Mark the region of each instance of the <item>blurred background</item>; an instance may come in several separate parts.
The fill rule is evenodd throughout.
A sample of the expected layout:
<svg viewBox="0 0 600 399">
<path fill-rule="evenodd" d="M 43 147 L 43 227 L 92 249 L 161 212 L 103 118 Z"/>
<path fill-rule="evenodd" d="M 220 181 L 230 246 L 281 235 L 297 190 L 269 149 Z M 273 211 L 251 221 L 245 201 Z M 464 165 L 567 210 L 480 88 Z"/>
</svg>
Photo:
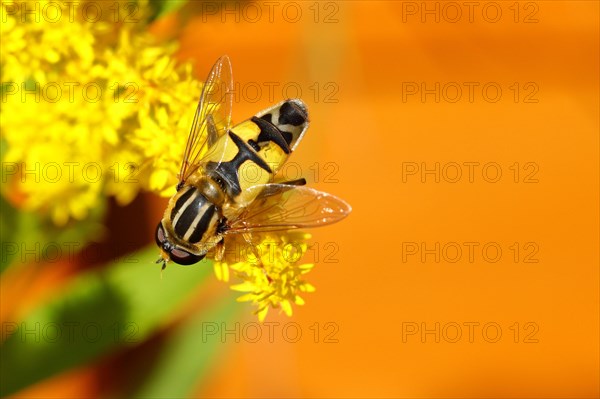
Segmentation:
<svg viewBox="0 0 600 399">
<path fill-rule="evenodd" d="M 237 397 L 568 398 L 599 397 L 599 197 L 599 3 L 592 1 L 443 2 L 348 1 L 250 2 L 150 2 L 144 28 L 158 47 L 177 43 L 172 57 L 182 63 L 193 61 L 192 75 L 201 82 L 218 56 L 230 55 L 237 89 L 232 118 L 238 122 L 283 99 L 300 96 L 309 106 L 311 126 L 284 173 L 304 176 L 310 186 L 337 195 L 353 205 L 353 213 L 341 223 L 314 230 L 302 262 L 316 264 L 307 278 L 316 288 L 290 317 L 272 310 L 261 325 L 248 304 L 234 301 L 238 294 L 215 278 L 209 261 L 192 267 L 169 266 L 160 276 L 153 234 L 167 202 L 150 183 L 124 201 L 119 187 L 85 215 L 61 224 L 42 213 L 51 204 L 69 200 L 69 189 L 43 206 L 26 206 L 26 194 L 50 179 L 42 170 L 30 172 L 27 191 L 11 166 L 26 157 L 37 136 L 33 135 L 10 160 L 3 158 L 1 318 L 2 324 L 2 395 L 10 397 Z M 41 112 L 10 113 L 10 91 L 32 76 L 3 75 L 3 155 L 29 126 L 38 122 L 40 135 L 54 123 Z M 24 24 L 17 3 L 4 3 L 3 34 L 3 69 L 16 71 L 46 41 L 24 34 L 18 58 L 8 51 Z M 101 32 L 137 23 L 138 2 L 104 3 L 118 17 Z M 40 24 L 57 18 L 46 2 L 30 2 L 27 9 L 40 15 Z M 147 57 L 141 46 L 131 53 L 131 61 Z M 101 121 L 121 111 L 116 108 L 97 115 Z M 35 102 L 35 96 L 26 96 L 20 104 Z M 85 17 L 95 22 L 92 5 Z M 36 64 L 28 63 L 36 80 Z M 72 37 L 88 40 L 82 32 Z"/>
</svg>

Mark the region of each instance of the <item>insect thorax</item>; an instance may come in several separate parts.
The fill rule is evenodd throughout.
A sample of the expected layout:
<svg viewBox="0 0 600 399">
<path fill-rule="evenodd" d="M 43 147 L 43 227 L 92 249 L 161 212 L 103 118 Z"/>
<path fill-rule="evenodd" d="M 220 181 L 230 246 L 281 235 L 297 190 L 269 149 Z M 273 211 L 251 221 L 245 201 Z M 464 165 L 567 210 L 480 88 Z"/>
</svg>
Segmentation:
<svg viewBox="0 0 600 399">
<path fill-rule="evenodd" d="M 199 179 L 194 185 L 184 185 L 171 199 L 163 219 L 163 223 L 173 243 L 188 249 L 193 253 L 202 253 L 210 249 L 219 239 L 217 231 L 222 215 L 220 207 L 222 203 L 223 193 L 215 183 L 207 179 Z"/>
</svg>

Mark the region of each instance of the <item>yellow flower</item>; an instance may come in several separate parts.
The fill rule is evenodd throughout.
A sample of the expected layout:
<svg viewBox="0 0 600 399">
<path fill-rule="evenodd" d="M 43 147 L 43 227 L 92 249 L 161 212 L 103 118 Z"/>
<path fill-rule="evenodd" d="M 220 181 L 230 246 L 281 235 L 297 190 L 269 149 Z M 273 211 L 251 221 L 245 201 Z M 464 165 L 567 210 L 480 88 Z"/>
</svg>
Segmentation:
<svg viewBox="0 0 600 399">
<path fill-rule="evenodd" d="M 236 291 L 247 293 L 237 299 L 241 302 L 249 301 L 257 308 L 255 312 L 262 323 L 270 308 L 279 308 L 288 316 L 292 316 L 292 304 L 303 305 L 304 301 L 300 294 L 307 292 L 312 292 L 316 289 L 302 278 L 314 268 L 314 264 L 302 264 L 298 262 L 307 250 L 307 240 L 311 235 L 299 232 L 289 232 L 284 234 L 277 235 L 273 233 L 255 234 L 254 239 L 258 245 L 250 245 L 244 242 L 241 237 L 235 236 L 226 240 L 225 245 L 233 248 L 226 249 L 226 256 L 223 261 L 214 263 L 215 273 L 218 279 L 227 281 L 231 269 L 236 278 L 243 281 L 230 287 Z"/>
<path fill-rule="evenodd" d="M 3 85 L 2 104 L 2 136 L 8 149 L 2 161 L 9 167 L 12 187 L 25 195 L 20 207 L 46 215 L 58 225 L 64 225 L 72 220 L 83 220 L 96 205 L 108 195 L 114 196 L 121 205 L 132 201 L 140 189 L 156 191 L 164 195 L 172 194 L 201 85 L 193 76 L 190 64 L 178 65 L 173 57 L 177 47 L 172 43 L 159 43 L 148 30 L 149 7 L 148 0 L 139 0 L 133 9 L 131 1 L 107 2 L 84 1 L 78 2 L 35 1 L 22 2 L 2 2 L 4 21 L 1 26 L 2 58 L 0 68 Z"/>
<path fill-rule="evenodd" d="M 70 222 L 84 220 L 107 196 L 112 196 L 121 204 L 128 204 L 142 188 L 168 196 L 173 194 L 181 161 L 201 86 L 193 77 L 191 64 L 178 64 L 173 57 L 177 47 L 171 43 L 160 43 L 147 31 L 150 12 L 147 0 L 138 0 L 132 12 L 130 0 L 103 2 L 88 0 L 65 2 L 30 0 L 22 2 L 2 2 L 4 20 L 0 28 L 2 51 L 0 70 L 2 82 L 1 134 L 8 148 L 2 159 L 6 179 L 10 178 L 11 187 L 24 195 L 19 207 L 46 215 L 57 225 L 63 226 Z M 303 305 L 301 293 L 314 291 L 314 287 L 302 279 L 314 266 L 298 262 L 307 249 L 308 235 L 296 232 L 280 234 L 255 234 L 253 238 L 258 245 L 249 247 L 241 237 L 227 238 L 226 255 L 222 261 L 213 263 L 218 280 L 229 281 L 230 275 L 242 281 L 230 288 L 246 293 L 237 300 L 253 302 L 260 321 L 264 320 L 270 308 L 280 309 L 288 315 L 292 315 L 292 304 Z M 57 19 L 41 11 L 59 7 L 62 17 Z"/>
</svg>

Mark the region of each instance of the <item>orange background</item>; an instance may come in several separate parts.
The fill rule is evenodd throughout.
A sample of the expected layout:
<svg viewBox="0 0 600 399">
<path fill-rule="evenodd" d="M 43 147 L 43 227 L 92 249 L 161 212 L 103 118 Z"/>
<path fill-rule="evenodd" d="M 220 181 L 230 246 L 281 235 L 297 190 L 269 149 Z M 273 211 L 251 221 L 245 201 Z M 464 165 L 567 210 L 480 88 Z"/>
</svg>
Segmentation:
<svg viewBox="0 0 600 399">
<path fill-rule="evenodd" d="M 599 149 L 599 4 L 595 1 L 553 1 L 519 2 L 519 22 L 514 22 L 514 2 L 499 2 L 503 15 L 497 23 L 485 21 L 480 4 L 469 23 L 466 5 L 461 20 L 455 24 L 428 14 L 421 22 L 421 2 L 321 2 L 316 24 L 313 2 L 297 2 L 304 14 L 298 23 L 286 22 L 277 6 L 272 24 L 265 14 L 257 23 L 225 14 L 193 16 L 180 34 L 181 59 L 194 58 L 200 79 L 220 54 L 230 54 L 236 79 L 243 88 L 257 82 L 264 90 L 254 104 L 242 96 L 234 105 L 234 120 L 239 121 L 270 105 L 264 82 L 279 82 L 274 101 L 282 100 L 282 85 L 297 81 L 309 108 L 312 126 L 291 160 L 301 167 L 310 185 L 346 199 L 353 207 L 353 213 L 341 223 L 311 232 L 321 255 L 309 279 L 318 290 L 305 296 L 306 306 L 295 307 L 293 319 L 271 313 L 267 321 L 280 323 L 297 322 L 304 336 L 298 343 L 288 343 L 277 329 L 274 342 L 230 342 L 220 345 L 218 359 L 207 380 L 198 383 L 196 396 L 213 397 L 599 397 L 598 153 Z M 435 102 L 434 94 L 403 97 L 403 82 L 425 83 L 428 88 L 455 82 L 464 89 L 460 100 L 451 103 L 452 90 Z M 69 383 L 76 393 L 86 392 L 86 370 L 53 379 Z M 433 255 L 406 254 L 407 242 L 432 248 L 440 242 L 440 262 Z M 433 174 L 402 175 L 410 163 L 431 169 L 440 163 L 440 183 Z M 485 180 L 481 166 L 494 162 L 501 166 L 502 176 L 495 184 Z M 502 88 L 502 96 L 496 103 L 485 99 L 480 88 L 490 82 Z M 498 262 L 486 261 L 481 247 L 494 242 L 503 250 Z M 481 333 L 487 322 L 501 327 L 502 335 L 496 343 Z M 327 322 L 335 323 L 337 343 L 323 343 Z M 32 392 L 42 396 L 58 392 L 52 382 L 46 382 Z M 327 162 L 336 163 L 336 182 L 324 182 Z M 158 220 L 165 201 L 155 199 L 150 218 Z M 432 330 L 440 323 L 439 344 L 432 333 L 421 337 L 422 326 Z M 538 166 L 534 182 L 525 183 L 530 162 Z M 479 82 L 471 103 L 464 82 Z M 479 162 L 471 183 L 465 162 Z M 471 263 L 464 242 L 478 243 Z M 454 163 L 462 164 L 462 177 L 453 184 Z M 452 263 L 454 243 L 464 250 L 458 262 Z M 470 342 L 466 322 L 479 323 Z M 332 87 L 339 88 L 332 103 L 324 101 Z M 462 337 L 452 344 L 456 323 L 462 328 Z M 403 7 L 418 7 L 417 15 L 403 15 Z M 319 343 L 313 342 L 313 324 L 320 326 Z M 420 332 L 403 337 L 407 327 L 417 325 Z M 534 247 L 538 249 L 532 263 L 523 262 Z M 173 19 L 159 29 L 163 34 L 173 28 Z M 335 264 L 324 259 L 336 247 Z M 221 295 L 229 289 L 220 283 L 214 291 Z M 533 104 L 524 100 L 537 87 Z M 520 172 L 516 182 L 512 165 L 517 163 Z M 515 81 L 520 91 L 519 101 L 514 100 Z M 319 179 L 314 177 L 314 162 L 319 163 Z M 512 245 L 516 242 L 520 249 L 517 261 Z M 530 13 L 537 22 L 523 22 Z M 325 24 L 326 15 L 338 21 Z M 314 82 L 321 90 L 315 99 Z M 516 343 L 514 331 L 517 322 L 519 333 Z"/>
<path fill-rule="evenodd" d="M 338 184 L 308 182 L 348 200 L 355 210 L 343 223 L 313 232 L 315 242 L 335 241 L 339 246 L 339 263 L 322 263 L 311 276 L 318 290 L 294 316 L 306 335 L 314 322 L 336 322 L 339 344 L 312 343 L 238 344 L 223 361 L 208 389 L 199 387 L 198 394 L 217 397 L 303 396 L 356 397 L 598 397 L 598 2 L 537 2 L 536 23 L 521 22 L 536 9 L 520 2 L 520 22 L 515 24 L 510 2 L 501 2 L 503 16 L 498 23 L 488 23 L 476 9 L 471 24 L 465 14 L 460 23 L 434 22 L 434 14 L 421 23 L 420 12 L 402 22 L 403 2 L 339 2 L 338 23 L 250 23 L 210 25 L 192 21 L 183 37 L 184 53 L 199 60 L 214 59 L 225 51 L 233 58 L 235 78 L 241 82 L 298 81 L 334 82 L 339 85 L 338 104 L 310 101 L 312 128 L 292 159 L 307 167 L 316 162 L 339 164 Z M 484 261 L 480 250 L 471 264 L 464 251 L 460 261 L 435 263 L 430 255 L 424 264 L 417 255 L 402 259 L 402 242 L 426 243 L 429 248 L 451 242 L 498 242 L 504 254 L 496 264 Z M 402 162 L 414 162 L 433 168 L 435 163 L 498 162 L 504 175 L 498 183 L 487 183 L 479 172 L 469 184 L 466 166 L 458 183 L 434 182 L 434 175 L 410 176 L 402 183 Z M 491 104 L 477 89 L 472 104 L 465 93 L 456 104 L 428 95 L 424 103 L 417 94 L 402 102 L 402 82 L 426 82 L 428 88 L 451 82 L 496 82 L 503 90 L 501 100 Z M 427 334 L 424 344 L 419 334 L 402 340 L 403 322 L 427 323 L 427 328 L 454 322 L 462 326 L 464 336 L 454 344 Z M 496 343 L 488 343 L 476 328 L 474 342 L 469 344 L 467 322 L 500 324 L 504 336 Z M 515 263 L 510 246 L 517 241 L 521 247 L 529 241 L 538 244 L 537 263 Z M 527 81 L 537 84 L 536 103 L 515 102 L 510 86 L 517 82 L 522 90 Z M 517 184 L 510 166 L 517 162 L 538 164 L 537 183 L 524 184 L 524 168 Z M 262 100 L 259 105 L 236 103 L 236 119 L 269 104 Z M 537 324 L 536 343 L 523 343 L 526 322 Z M 514 322 L 522 328 L 519 343 L 514 343 Z M 309 15 L 308 3 L 300 3 L 304 12 Z M 214 33 L 217 39 L 197 41 Z"/>
</svg>

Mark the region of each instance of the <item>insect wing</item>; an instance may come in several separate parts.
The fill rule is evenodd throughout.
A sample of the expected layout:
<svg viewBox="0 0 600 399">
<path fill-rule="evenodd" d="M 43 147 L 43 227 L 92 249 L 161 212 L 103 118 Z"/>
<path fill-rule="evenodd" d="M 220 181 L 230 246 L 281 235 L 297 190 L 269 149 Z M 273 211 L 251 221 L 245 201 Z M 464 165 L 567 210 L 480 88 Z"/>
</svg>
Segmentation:
<svg viewBox="0 0 600 399">
<path fill-rule="evenodd" d="M 248 190 L 256 190 L 260 192 L 255 199 L 230 226 L 227 233 L 240 233 L 285 230 L 299 228 L 324 226 L 341 220 L 351 212 L 351 208 L 349 204 L 337 197 L 308 187 L 270 183 L 271 184 L 258 185 L 248 188 Z"/>
<path fill-rule="evenodd" d="M 231 125 L 231 114 L 233 98 L 233 84 L 231 63 L 228 56 L 221 56 L 213 66 L 204 84 L 195 114 L 186 147 L 179 175 L 179 184 L 185 182 L 188 177 L 202 165 L 202 159 L 212 154 L 215 150 L 214 144 L 227 133 Z"/>
</svg>

